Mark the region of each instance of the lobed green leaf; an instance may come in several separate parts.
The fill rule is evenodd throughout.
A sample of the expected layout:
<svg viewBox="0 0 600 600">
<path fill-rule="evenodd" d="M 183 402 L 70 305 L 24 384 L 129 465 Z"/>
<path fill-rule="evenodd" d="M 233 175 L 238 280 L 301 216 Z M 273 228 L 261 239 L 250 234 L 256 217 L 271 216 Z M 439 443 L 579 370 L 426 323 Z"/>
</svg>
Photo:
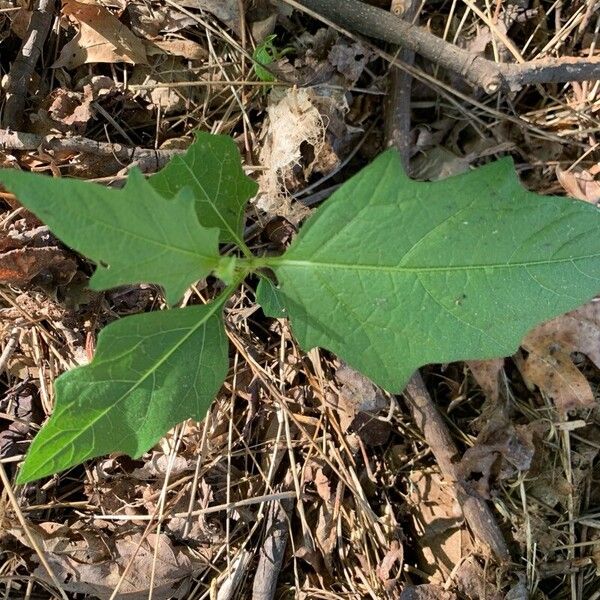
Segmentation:
<svg viewBox="0 0 600 600">
<path fill-rule="evenodd" d="M 190 189 L 180 189 L 174 198 L 168 199 L 158 193 L 137 169 L 132 171 L 125 187 L 120 191 L 79 180 L 47 177 L 42 175 L 12 170 L 1 170 L 0 182 L 16 195 L 20 202 L 39 217 L 64 243 L 95 261 L 97 268 L 90 282 L 90 288 L 101 290 L 125 284 L 151 282 L 163 285 L 169 303 L 176 303 L 190 284 L 206 276 L 219 267 L 221 261 L 218 251 L 219 229 L 208 229 L 200 224 L 196 212 L 196 201 Z"/>
<path fill-rule="evenodd" d="M 600 291 L 600 211 L 590 204 L 559 197 L 543 197 L 525 190 L 518 182 L 511 160 L 502 160 L 441 182 L 425 183 L 412 181 L 404 174 L 397 154 L 389 150 L 340 188 L 308 221 L 284 256 L 268 261 L 280 284 L 276 292 L 262 281 L 257 294 L 266 312 L 280 317 L 282 304 L 298 341 L 306 351 L 318 345 L 335 353 L 390 392 L 400 392 L 415 369 L 426 364 L 504 356 L 514 353 L 525 333 L 536 324 L 577 307 Z"/>
<path fill-rule="evenodd" d="M 75 369 L 60 376 L 55 383 L 56 401 L 52 416 L 34 439 L 19 474 L 18 483 L 25 483 L 68 468 L 91 458 L 114 452 L 121 452 L 137 457 L 154 445 L 171 427 L 188 418 L 202 419 L 223 382 L 228 371 L 228 344 L 222 320 L 222 300 L 213 304 L 135 315 L 112 323 L 100 333 L 95 358 L 89 365 Z"/>
<path fill-rule="evenodd" d="M 148 179 L 153 188 L 166 198 L 173 197 L 185 188 L 190 188 L 196 200 L 199 222 L 206 227 L 219 229 L 221 242 L 234 242 L 244 249 L 243 232 L 245 218 L 244 213 L 247 202 L 257 193 L 258 185 L 245 175 L 242 168 L 240 154 L 234 142 L 229 136 L 213 135 L 203 132 L 197 132 L 195 141 L 185 153 L 172 159 L 165 168 Z"/>
</svg>

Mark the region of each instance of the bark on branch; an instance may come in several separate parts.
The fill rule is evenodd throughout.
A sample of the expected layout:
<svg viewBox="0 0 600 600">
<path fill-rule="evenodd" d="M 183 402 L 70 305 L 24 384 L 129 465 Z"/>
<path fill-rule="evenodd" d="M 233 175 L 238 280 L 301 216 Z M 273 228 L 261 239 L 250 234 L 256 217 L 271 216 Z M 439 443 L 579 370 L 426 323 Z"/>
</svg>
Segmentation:
<svg viewBox="0 0 600 600">
<path fill-rule="evenodd" d="M 356 0 L 285 0 L 291 5 L 301 9 L 307 9 L 346 29 L 390 43 L 404 47 L 453 72 L 461 74 L 466 80 L 490 94 L 495 93 L 501 90 L 516 90 L 526 85 L 600 79 L 600 57 L 585 59 L 570 57 L 558 59 L 546 59 L 517 64 L 496 63 L 478 55 L 462 49 L 434 35 L 423 28 L 411 24 L 386 11 Z"/>
<path fill-rule="evenodd" d="M 503 561 L 510 561 L 510 553 L 501 531 L 490 508 L 482 498 L 472 495 L 462 483 L 456 459 L 459 455 L 458 450 L 418 371 L 412 377 L 404 391 L 404 395 L 410 408 L 414 420 L 431 449 L 436 459 L 443 477 L 454 484 L 458 501 L 462 509 L 463 514 L 475 537 L 489 548 L 497 558 Z"/>
<path fill-rule="evenodd" d="M 26 35 L 18 54 L 10 69 L 6 90 L 6 99 L 2 123 L 5 128 L 17 129 L 22 125 L 25 104 L 30 81 L 53 22 L 56 4 L 56 0 L 36 0 Z"/>
<path fill-rule="evenodd" d="M 47 151 L 62 151 L 78 153 L 88 153 L 98 156 L 114 157 L 126 167 L 135 162 L 144 173 L 158 170 L 177 154 L 181 154 L 184 150 L 158 150 L 126 146 L 116 143 L 100 142 L 87 138 L 79 136 L 68 137 L 44 136 L 36 134 L 0 129 L 0 150 L 30 151 L 40 149 Z"/>
</svg>

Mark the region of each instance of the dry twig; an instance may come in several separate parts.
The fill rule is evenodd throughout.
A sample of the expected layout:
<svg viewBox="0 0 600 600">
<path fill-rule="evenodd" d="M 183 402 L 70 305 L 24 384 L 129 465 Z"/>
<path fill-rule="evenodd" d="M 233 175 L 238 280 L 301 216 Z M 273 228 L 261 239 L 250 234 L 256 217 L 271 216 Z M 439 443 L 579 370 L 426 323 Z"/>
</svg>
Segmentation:
<svg viewBox="0 0 600 600">
<path fill-rule="evenodd" d="M 311 13 L 322 16 L 343 27 L 374 38 L 404 47 L 453 72 L 461 74 L 466 80 L 490 94 L 503 90 L 517 90 L 527 85 L 573 81 L 600 80 L 600 56 L 587 59 L 568 57 L 530 61 L 520 64 L 498 64 L 481 56 L 462 49 L 432 34 L 427 30 L 411 24 L 385 11 L 357 0 L 347 0 L 343 3 L 336 0 L 285 0 L 291 5 L 300 9 L 308 9 Z"/>
<path fill-rule="evenodd" d="M 408 71 L 402 70 L 394 65 L 390 65 L 390 78 L 385 115 L 385 131 L 386 145 L 394 147 L 398 150 L 405 170 L 409 174 L 410 146 L 410 129 L 411 113 L 410 102 L 412 83 L 412 76 Z M 407 4 L 402 0 L 392 0 L 391 13 L 412 22 L 416 16 L 418 7 L 418 0 L 409 0 Z M 407 49 L 399 49 L 398 57 L 404 64 L 413 65 L 415 53 Z"/>
<path fill-rule="evenodd" d="M 458 451 L 446 426 L 422 380 L 418 370 L 412 377 L 407 386 L 404 395 L 410 408 L 414 420 L 430 447 L 440 468 L 443 477 L 454 484 L 459 502 L 466 520 L 476 538 L 490 548 L 496 557 L 502 560 L 509 560 L 510 556 L 508 548 L 491 510 L 484 500 L 469 493 L 461 482 L 455 459 L 458 455 Z"/>
<path fill-rule="evenodd" d="M 44 44 L 51 28 L 56 6 L 56 0 L 36 0 L 26 35 L 17 57 L 11 66 L 6 89 L 6 101 L 4 109 L 3 124 L 5 128 L 17 129 L 22 125 L 24 109 L 27 96 L 28 87 L 36 65 L 43 49 Z"/>
<path fill-rule="evenodd" d="M 282 501 L 274 501 L 270 502 L 267 514 L 266 529 L 266 536 L 259 552 L 259 558 L 253 582 L 252 600 L 272 600 L 275 596 L 279 574 L 281 569 L 289 535 L 289 521 L 294 502 L 289 499 Z"/>
<path fill-rule="evenodd" d="M 90 153 L 99 156 L 113 157 L 125 165 L 129 165 L 134 162 L 145 172 L 149 172 L 159 170 L 174 156 L 183 152 L 182 150 L 160 150 L 131 147 L 116 143 L 101 142 L 79 136 L 67 137 L 45 136 L 34 134 L 0 129 L 0 150 L 30 151 L 39 149 L 47 151 L 57 151 Z"/>
</svg>

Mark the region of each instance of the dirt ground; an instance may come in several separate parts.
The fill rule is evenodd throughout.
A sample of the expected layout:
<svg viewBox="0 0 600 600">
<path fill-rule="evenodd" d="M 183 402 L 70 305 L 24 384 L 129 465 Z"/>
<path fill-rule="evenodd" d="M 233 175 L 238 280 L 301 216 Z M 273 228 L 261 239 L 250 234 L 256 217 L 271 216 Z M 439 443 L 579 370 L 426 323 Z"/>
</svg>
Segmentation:
<svg viewBox="0 0 600 600">
<path fill-rule="evenodd" d="M 100 293 L 86 289 L 93 265 L 63 245 L 8 192 L 0 195 L 0 599 L 236 599 L 593 600 L 600 600 L 600 375 L 600 304 L 593 302 L 530 333 L 517 354 L 499 360 L 429 366 L 421 370 L 423 384 L 392 397 L 326 351 L 301 352 L 285 320 L 267 319 L 254 299 L 256 281 L 248 280 L 227 309 L 227 331 L 231 344 L 231 372 L 204 422 L 184 422 L 139 460 L 114 454 L 32 484 L 15 486 L 16 467 L 53 408 L 53 379 L 92 358 L 99 330 L 120 317 L 165 307 L 160 288 L 151 285 L 131 286 Z M 387 146 L 396 145 L 412 178 L 435 181 L 510 154 L 525 188 L 600 203 L 600 65 L 591 81 L 527 83 L 497 90 L 479 88 L 465 72 L 347 26 L 300 10 L 297 2 L 253 0 L 0 0 L 0 165 L 121 187 L 133 163 L 148 172 L 190 144 L 195 130 L 232 135 L 242 153 L 245 170 L 261 187 L 248 212 L 246 241 L 254 251 L 282 252 L 311 211 Z M 496 64 L 600 56 L 600 3 L 593 0 L 435 0 L 373 1 L 368 3 L 398 15 L 464 51 Z M 194 303 L 215 295 L 211 279 L 190 288 L 185 301 Z M 34 30 L 34 60 L 24 61 L 21 48 Z M 414 418 L 412 407 L 420 399 L 429 409 L 425 422 Z"/>
</svg>

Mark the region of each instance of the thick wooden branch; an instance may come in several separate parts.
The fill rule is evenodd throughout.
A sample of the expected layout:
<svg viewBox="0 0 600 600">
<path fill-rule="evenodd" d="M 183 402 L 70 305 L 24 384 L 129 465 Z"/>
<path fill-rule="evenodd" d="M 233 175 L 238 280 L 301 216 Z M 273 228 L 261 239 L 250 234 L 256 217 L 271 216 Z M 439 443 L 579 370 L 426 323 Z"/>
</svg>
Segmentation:
<svg viewBox="0 0 600 600">
<path fill-rule="evenodd" d="M 586 59 L 572 58 L 550 59 L 528 62 L 518 65 L 503 63 L 499 64 L 473 53 L 466 51 L 434 35 L 421 27 L 415 26 L 386 11 L 364 3 L 359 0 L 285 0 L 291 5 L 301 9 L 307 9 L 346 29 L 406 48 L 453 72 L 460 74 L 473 85 L 490 94 L 503 90 L 515 90 L 526 85 L 573 81 L 596 80 L 600 79 L 600 57 Z"/>
</svg>

